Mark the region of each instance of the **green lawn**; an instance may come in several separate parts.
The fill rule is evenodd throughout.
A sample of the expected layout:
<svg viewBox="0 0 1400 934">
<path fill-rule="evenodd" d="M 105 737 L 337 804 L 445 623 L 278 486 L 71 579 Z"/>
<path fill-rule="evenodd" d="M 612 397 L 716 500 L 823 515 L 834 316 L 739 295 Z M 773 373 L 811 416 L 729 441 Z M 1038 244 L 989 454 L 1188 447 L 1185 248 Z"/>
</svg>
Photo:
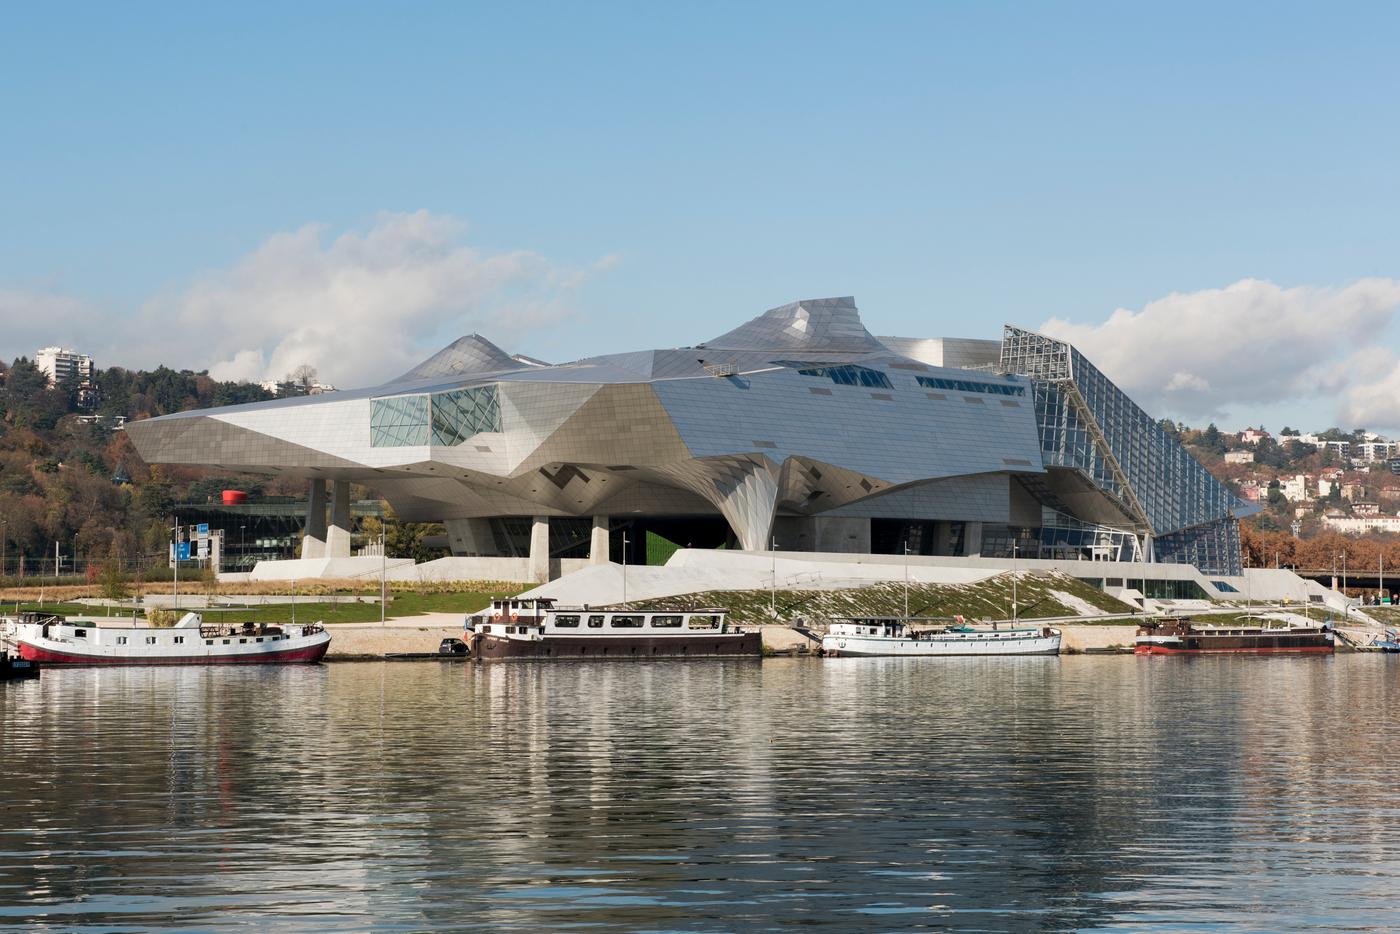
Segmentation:
<svg viewBox="0 0 1400 934">
<path fill-rule="evenodd" d="M 1271 613 L 1285 612 L 1304 616 L 1319 623 L 1329 619 L 1340 622 L 1344 620 L 1343 615 L 1335 611 L 1323 608 L 1295 604 L 1281 607 L 1260 605 L 1224 612 L 1192 612 L 1184 614 L 1198 624 L 1223 626 L 1239 623 L 1247 617 L 1266 616 Z M 1252 620 L 1248 625 L 1257 625 Z"/>
<path fill-rule="evenodd" d="M 467 614 L 487 607 L 492 599 L 513 595 L 526 587 L 510 590 L 448 593 L 419 593 L 407 592 L 391 593 L 386 617 L 397 618 L 439 612 Z M 296 603 L 296 617 L 299 622 L 320 621 L 329 624 L 367 622 L 376 622 L 381 618 L 378 601 L 370 603 L 330 603 L 299 599 Z M 290 602 L 268 606 L 203 609 L 197 610 L 210 622 L 238 622 L 247 621 L 272 623 L 287 622 L 291 619 L 292 610 Z M 20 603 L 22 611 L 40 611 L 59 615 L 106 616 L 106 608 L 71 604 L 52 604 Z M 124 613 L 113 608 L 113 618 L 130 615 L 129 609 Z"/>
</svg>

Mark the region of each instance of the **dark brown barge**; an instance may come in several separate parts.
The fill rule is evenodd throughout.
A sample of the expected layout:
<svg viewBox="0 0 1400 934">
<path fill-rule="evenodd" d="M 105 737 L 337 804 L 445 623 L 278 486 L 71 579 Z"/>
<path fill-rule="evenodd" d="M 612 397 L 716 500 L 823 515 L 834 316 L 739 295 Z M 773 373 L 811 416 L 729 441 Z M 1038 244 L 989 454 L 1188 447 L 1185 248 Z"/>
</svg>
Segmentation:
<svg viewBox="0 0 1400 934">
<path fill-rule="evenodd" d="M 471 657 L 482 660 L 541 659 L 596 661 L 744 657 L 762 657 L 762 635 L 758 629 L 747 630 L 727 623 L 725 610 L 712 608 L 673 611 L 555 608 L 553 600 L 496 600 L 488 613 L 468 618 L 464 633 Z"/>
<path fill-rule="evenodd" d="M 1136 638 L 1135 655 L 1187 655 L 1241 653 L 1268 654 L 1329 654 L 1334 652 L 1334 634 L 1329 625 L 1310 627 L 1257 625 L 1196 625 L 1188 618 L 1169 618 L 1164 620 L 1146 622 L 1139 627 Z"/>
</svg>

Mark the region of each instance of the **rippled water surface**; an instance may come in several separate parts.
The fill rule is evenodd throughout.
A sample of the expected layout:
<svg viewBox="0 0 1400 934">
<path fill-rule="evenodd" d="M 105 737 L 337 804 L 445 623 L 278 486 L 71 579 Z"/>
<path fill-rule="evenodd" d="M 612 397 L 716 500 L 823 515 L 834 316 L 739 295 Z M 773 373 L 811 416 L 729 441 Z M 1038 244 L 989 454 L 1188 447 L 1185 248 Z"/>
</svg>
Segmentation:
<svg viewBox="0 0 1400 934">
<path fill-rule="evenodd" d="M 891 930 L 1394 929 L 1400 926 L 1400 772 L 1392 723 L 1400 666 L 1394 658 L 1354 654 L 1325 659 L 853 659 L 614 664 L 347 663 L 252 670 L 151 669 L 47 671 L 40 682 L 0 685 L 0 929 L 72 931 L 121 929 L 743 931 L 802 928 Z"/>
</svg>

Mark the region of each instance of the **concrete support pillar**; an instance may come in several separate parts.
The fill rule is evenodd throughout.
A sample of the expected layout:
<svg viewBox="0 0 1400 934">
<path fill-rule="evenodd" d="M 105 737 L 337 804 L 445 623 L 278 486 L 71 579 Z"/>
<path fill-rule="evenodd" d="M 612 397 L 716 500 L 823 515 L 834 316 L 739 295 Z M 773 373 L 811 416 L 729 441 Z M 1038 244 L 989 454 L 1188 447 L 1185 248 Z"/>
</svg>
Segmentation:
<svg viewBox="0 0 1400 934">
<path fill-rule="evenodd" d="M 589 554 L 590 563 L 596 565 L 610 563 L 610 553 L 609 516 L 596 514 L 593 518 Z"/>
<path fill-rule="evenodd" d="M 321 558 L 325 556 L 327 530 L 326 513 L 326 489 L 324 480 L 313 479 L 309 485 L 308 503 L 301 554 L 301 558 Z"/>
<path fill-rule="evenodd" d="M 964 555 L 971 557 L 981 557 L 983 522 L 968 521 L 964 523 Z"/>
<path fill-rule="evenodd" d="M 344 480 L 333 480 L 331 486 L 330 521 L 325 540 L 325 556 L 333 558 L 340 557 L 349 557 L 351 553 L 351 528 L 349 494 L 349 482 Z"/>
<path fill-rule="evenodd" d="M 456 556 L 487 557 L 500 555 L 492 530 L 490 520 L 482 518 L 450 519 L 443 521 L 448 536 L 451 553 Z"/>
<path fill-rule="evenodd" d="M 939 521 L 935 523 L 934 530 L 933 554 L 943 556 L 952 555 L 952 523 L 948 521 Z"/>
<path fill-rule="evenodd" d="M 548 583 L 550 567 L 549 524 L 548 517 L 534 517 L 531 532 L 528 573 L 531 580 L 540 583 Z"/>
</svg>

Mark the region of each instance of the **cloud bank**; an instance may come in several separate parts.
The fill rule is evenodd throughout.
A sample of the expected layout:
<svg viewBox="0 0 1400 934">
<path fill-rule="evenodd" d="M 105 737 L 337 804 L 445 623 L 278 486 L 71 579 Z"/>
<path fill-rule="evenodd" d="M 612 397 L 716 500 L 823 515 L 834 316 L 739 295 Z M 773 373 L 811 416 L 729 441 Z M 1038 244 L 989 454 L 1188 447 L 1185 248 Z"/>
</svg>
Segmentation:
<svg viewBox="0 0 1400 934">
<path fill-rule="evenodd" d="M 332 235 L 324 225 L 314 224 L 270 237 L 231 268 L 209 272 L 144 303 L 132 320 L 73 299 L 33 293 L 0 291 L 0 320 L 17 322 L 5 337 L 15 353 L 31 355 L 38 346 L 59 341 L 95 353 L 99 366 L 207 368 L 214 377 L 227 380 L 280 378 L 302 363 L 317 367 L 321 380 L 349 388 L 370 385 L 398 375 L 445 344 L 471 331 L 481 331 L 506 346 L 529 330 L 568 317 L 578 288 L 591 273 L 609 267 L 612 257 L 584 269 L 562 267 L 530 251 L 486 253 L 464 243 L 465 225 L 452 218 L 421 212 L 379 215 L 367 228 Z"/>
<path fill-rule="evenodd" d="M 1256 405 L 1334 398 L 1339 426 L 1400 429 L 1400 375 L 1395 354 L 1382 345 L 1400 307 L 1400 279 L 1368 278 L 1337 288 L 1307 286 L 1283 287 L 1268 281 L 1246 279 L 1222 288 L 1167 295 L 1137 310 L 1117 309 L 1100 325 L 1085 325 L 1054 318 L 1042 325 L 1042 332 L 1069 341 L 1150 412 L 1197 420 Z"/>
</svg>

